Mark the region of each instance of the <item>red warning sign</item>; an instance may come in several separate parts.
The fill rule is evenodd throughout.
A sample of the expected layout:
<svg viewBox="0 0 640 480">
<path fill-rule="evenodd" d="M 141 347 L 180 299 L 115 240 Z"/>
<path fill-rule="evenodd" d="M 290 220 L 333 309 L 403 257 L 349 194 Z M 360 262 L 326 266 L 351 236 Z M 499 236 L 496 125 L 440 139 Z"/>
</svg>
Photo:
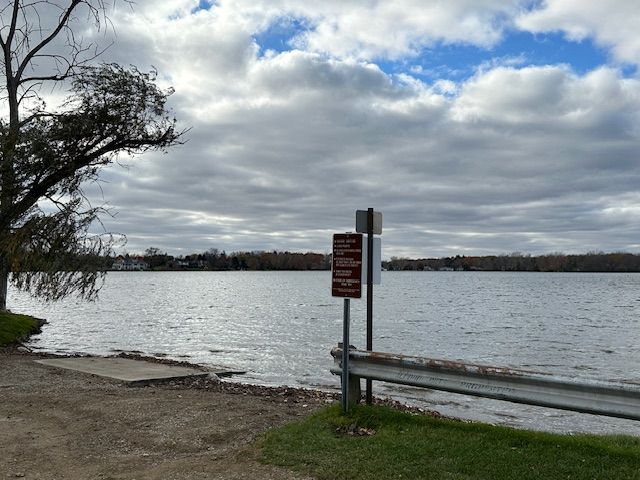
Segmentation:
<svg viewBox="0 0 640 480">
<path fill-rule="evenodd" d="M 333 239 L 332 280 L 332 296 L 336 297 L 355 298 L 361 298 L 362 294 L 362 284 L 361 280 L 362 270 L 362 234 L 354 233 L 347 233 L 343 234 L 334 234 Z"/>
</svg>

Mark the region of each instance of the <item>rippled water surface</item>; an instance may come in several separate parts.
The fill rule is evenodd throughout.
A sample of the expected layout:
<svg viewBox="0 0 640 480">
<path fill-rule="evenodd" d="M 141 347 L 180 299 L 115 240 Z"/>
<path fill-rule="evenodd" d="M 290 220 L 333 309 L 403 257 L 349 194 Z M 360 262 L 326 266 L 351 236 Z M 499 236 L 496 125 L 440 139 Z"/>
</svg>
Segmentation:
<svg viewBox="0 0 640 480">
<path fill-rule="evenodd" d="M 32 340 L 33 346 L 46 351 L 109 354 L 125 350 L 247 370 L 242 381 L 337 389 L 340 380 L 328 372 L 332 362 L 329 352 L 342 338 L 342 300 L 330 297 L 330 272 L 111 272 L 97 302 L 89 303 L 70 299 L 54 304 L 43 304 L 21 293 L 10 291 L 9 305 L 15 311 L 30 313 L 50 320 L 43 333 Z M 486 272 L 383 272 L 382 284 L 374 289 L 374 350 L 537 370 L 576 377 L 640 381 L 640 274 L 586 274 Z M 462 396 L 388 384 L 374 383 L 375 394 L 391 396 L 451 415 L 523 427 L 562 431 L 618 432 L 640 435 L 640 423 Z M 352 344 L 364 347 L 365 315 L 364 301 L 352 301 Z"/>
</svg>

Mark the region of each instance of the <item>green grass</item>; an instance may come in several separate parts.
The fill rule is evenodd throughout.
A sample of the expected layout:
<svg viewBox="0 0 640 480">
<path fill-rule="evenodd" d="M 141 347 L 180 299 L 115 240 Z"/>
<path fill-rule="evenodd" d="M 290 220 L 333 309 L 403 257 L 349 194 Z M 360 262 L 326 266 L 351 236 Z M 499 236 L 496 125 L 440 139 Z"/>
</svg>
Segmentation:
<svg viewBox="0 0 640 480">
<path fill-rule="evenodd" d="M 454 479 L 529 480 L 590 479 L 615 480 L 640 479 L 640 438 L 621 436 L 558 435 L 413 415 L 381 407 L 356 406 L 348 416 L 343 416 L 338 404 L 324 409 L 303 421 L 270 431 L 261 440 L 261 460 L 265 463 L 279 465 L 310 474 L 319 479 Z M 353 428 L 374 429 L 375 434 L 368 436 L 345 435 L 343 430 Z"/>
<path fill-rule="evenodd" d="M 0 312 L 0 347 L 17 341 L 21 341 L 28 336 L 36 324 L 35 319 L 32 317 L 25 315 L 14 314 L 9 312 Z"/>
</svg>

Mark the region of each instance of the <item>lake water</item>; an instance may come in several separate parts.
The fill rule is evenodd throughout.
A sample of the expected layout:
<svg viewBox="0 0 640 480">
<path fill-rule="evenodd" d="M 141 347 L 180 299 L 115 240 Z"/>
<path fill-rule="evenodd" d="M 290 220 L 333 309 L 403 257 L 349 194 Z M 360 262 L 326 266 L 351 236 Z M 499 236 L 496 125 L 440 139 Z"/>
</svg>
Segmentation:
<svg viewBox="0 0 640 480">
<path fill-rule="evenodd" d="M 70 299 L 54 304 L 41 303 L 22 293 L 10 290 L 10 309 L 48 319 L 49 323 L 30 345 L 48 352 L 106 354 L 122 351 L 137 351 L 150 355 L 161 355 L 206 365 L 223 365 L 248 372 L 237 380 L 253 383 L 298 386 L 339 390 L 339 378 L 328 372 L 333 362 L 329 352 L 342 338 L 342 300 L 330 297 L 330 272 L 111 272 L 97 302 L 91 303 Z M 382 284 L 374 288 L 374 350 L 541 371 L 575 377 L 640 381 L 640 274 L 540 273 L 500 272 L 383 272 Z M 395 398 L 449 415 L 508 425 L 557 431 L 582 431 L 640 435 L 640 422 L 534 407 L 376 382 L 373 394 Z M 352 301 L 352 345 L 365 346 L 365 301 Z"/>
</svg>

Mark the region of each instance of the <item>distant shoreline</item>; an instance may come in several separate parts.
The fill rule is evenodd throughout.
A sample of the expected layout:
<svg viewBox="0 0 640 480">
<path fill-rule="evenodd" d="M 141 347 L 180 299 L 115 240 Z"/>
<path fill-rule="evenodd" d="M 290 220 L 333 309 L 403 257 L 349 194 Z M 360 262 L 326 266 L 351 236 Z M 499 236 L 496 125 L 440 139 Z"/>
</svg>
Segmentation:
<svg viewBox="0 0 640 480">
<path fill-rule="evenodd" d="M 634 271 L 611 271 L 601 270 L 581 271 L 577 270 L 567 271 L 559 270 L 555 271 L 549 270 L 544 271 L 536 270 L 482 270 L 478 269 L 464 270 L 449 270 L 445 269 L 439 270 L 428 269 L 418 270 L 407 269 L 399 270 L 392 270 L 382 269 L 385 271 L 397 273 L 402 272 L 413 272 L 454 273 L 552 273 L 618 273 L 622 274 L 627 273 L 640 273 L 640 270 Z M 296 272 L 300 273 L 317 272 L 330 272 L 330 269 L 324 270 L 289 270 L 285 269 L 277 270 L 249 270 L 249 269 L 235 270 L 181 269 L 168 269 L 124 270 L 107 269 L 106 272 L 130 273 L 149 272 L 189 273 L 198 272 L 215 272 L 222 273 L 227 272 L 231 273 L 238 272 L 262 272 L 266 273 L 283 272 Z"/>
<path fill-rule="evenodd" d="M 584 254 L 574 254 L 570 255 L 558 253 L 535 256 L 519 253 L 504 255 L 443 257 L 439 258 L 413 258 L 395 257 L 382 261 L 382 270 L 393 271 L 479 271 L 546 272 L 640 273 L 640 255 L 623 252 L 606 253 L 600 252 L 591 252 Z M 101 260 L 107 271 L 297 271 L 330 271 L 332 258 L 330 254 L 265 251 L 227 253 L 215 251 L 176 257 L 153 250 L 153 254 L 120 256 Z"/>
</svg>

